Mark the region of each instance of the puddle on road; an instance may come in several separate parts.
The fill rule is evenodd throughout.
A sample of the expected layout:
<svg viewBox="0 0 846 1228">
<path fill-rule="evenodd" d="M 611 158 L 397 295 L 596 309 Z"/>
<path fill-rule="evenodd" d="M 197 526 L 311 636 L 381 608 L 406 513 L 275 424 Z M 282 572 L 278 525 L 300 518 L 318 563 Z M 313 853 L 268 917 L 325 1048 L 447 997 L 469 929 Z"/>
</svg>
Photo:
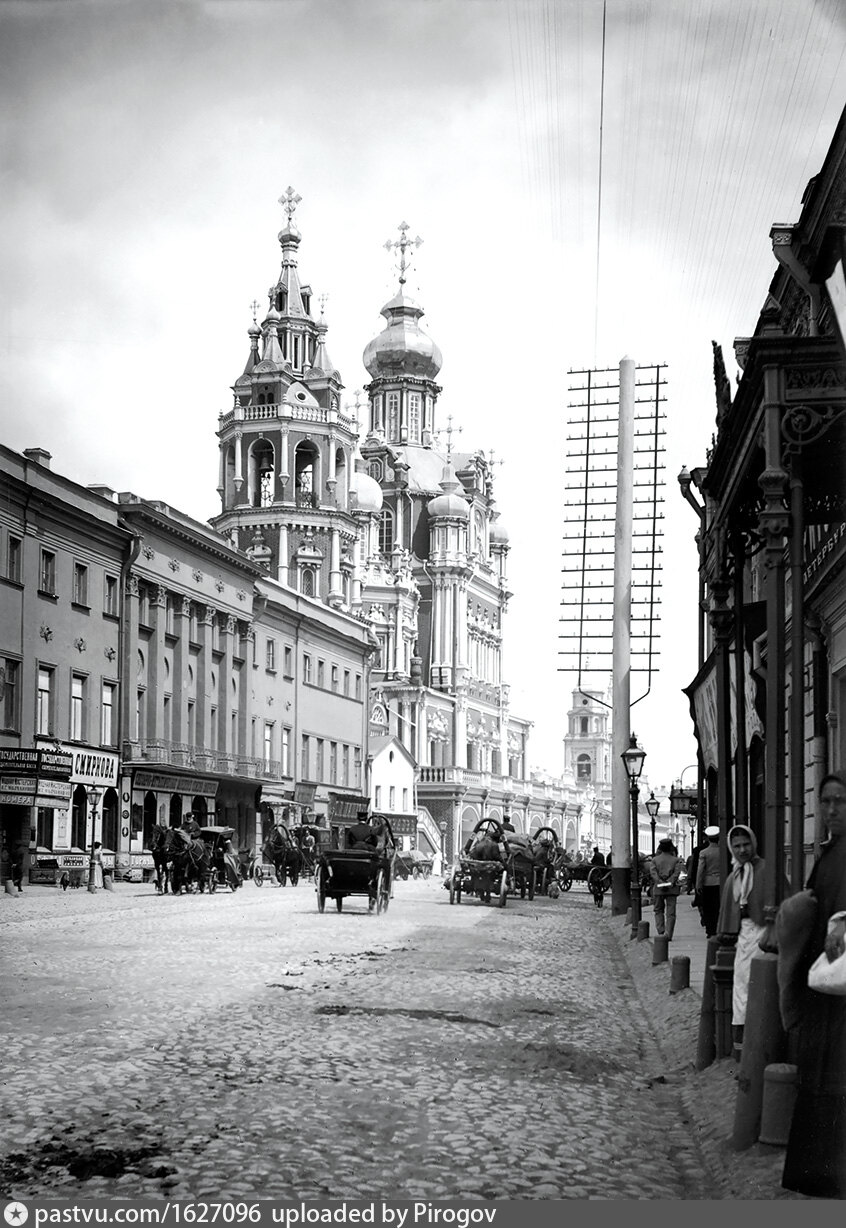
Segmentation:
<svg viewBox="0 0 846 1228">
<path fill-rule="evenodd" d="M 457 1023 L 467 1023 L 497 1029 L 502 1025 L 489 1020 L 467 1016 L 462 1013 L 448 1010 L 367 1007 L 350 1007 L 343 1004 L 322 1006 L 316 1009 L 316 1014 L 335 1016 L 358 1015 L 404 1017 L 419 1020 L 433 1020 Z"/>
</svg>

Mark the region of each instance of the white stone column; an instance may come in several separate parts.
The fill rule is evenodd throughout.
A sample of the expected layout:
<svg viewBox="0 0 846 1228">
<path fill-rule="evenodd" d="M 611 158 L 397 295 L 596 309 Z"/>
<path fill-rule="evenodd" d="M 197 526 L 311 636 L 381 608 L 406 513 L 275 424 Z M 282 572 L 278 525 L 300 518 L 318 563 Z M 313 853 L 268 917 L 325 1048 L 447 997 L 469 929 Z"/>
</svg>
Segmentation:
<svg viewBox="0 0 846 1228">
<path fill-rule="evenodd" d="M 340 563 L 340 534 L 338 529 L 332 529 L 330 539 L 330 569 L 329 604 L 338 606 L 343 600 L 343 591 L 341 582 Z"/>
<path fill-rule="evenodd" d="M 239 503 L 242 501 L 240 497 L 244 488 L 242 440 L 242 434 L 239 430 L 235 435 L 235 453 L 234 476 L 235 502 Z"/>
<path fill-rule="evenodd" d="M 281 584 L 289 584 L 288 545 L 288 527 L 282 523 L 279 528 L 278 562 L 277 565 L 277 579 Z"/>
</svg>

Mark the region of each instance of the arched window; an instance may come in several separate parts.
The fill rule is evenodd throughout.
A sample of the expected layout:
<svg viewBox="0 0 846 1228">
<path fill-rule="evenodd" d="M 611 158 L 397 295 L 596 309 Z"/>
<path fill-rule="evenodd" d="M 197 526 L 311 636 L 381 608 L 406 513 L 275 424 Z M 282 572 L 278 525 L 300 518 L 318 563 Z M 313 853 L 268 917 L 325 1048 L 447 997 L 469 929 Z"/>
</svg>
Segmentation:
<svg viewBox="0 0 846 1228">
<path fill-rule="evenodd" d="M 311 597 L 315 596 L 315 578 L 313 568 L 305 568 L 302 570 L 301 585 L 301 591 L 304 596 Z"/>
<path fill-rule="evenodd" d="M 152 791 L 146 791 L 143 806 L 143 825 L 142 829 L 143 839 L 143 848 L 149 848 L 151 843 L 152 831 L 157 822 L 157 803 L 156 794 Z"/>
<path fill-rule="evenodd" d="M 381 512 L 379 521 L 378 542 L 378 548 L 380 552 L 385 555 L 390 555 L 394 543 L 393 514 L 390 509 L 384 508 Z"/>
<path fill-rule="evenodd" d="M 342 447 L 336 450 L 335 471 L 336 481 L 335 494 L 336 504 L 343 508 L 347 506 L 347 495 L 348 491 L 346 455 Z"/>
<path fill-rule="evenodd" d="M 582 735 L 587 735 L 589 731 L 589 719 L 586 717 L 581 717 L 581 727 L 580 731 Z"/>
<path fill-rule="evenodd" d="M 577 757 L 576 764 L 576 775 L 578 780 L 590 780 L 592 776 L 592 765 L 590 756 L 586 754 L 582 754 Z"/>
<path fill-rule="evenodd" d="M 378 482 L 381 482 L 383 475 L 383 469 L 381 460 L 377 459 L 369 461 L 368 472 L 371 477 Z"/>
<path fill-rule="evenodd" d="M 316 497 L 319 486 L 318 459 L 317 449 L 311 443 L 300 443 L 297 448 L 295 454 L 295 494 L 297 505 L 310 507 L 317 506 Z"/>
<path fill-rule="evenodd" d="M 102 829 L 101 840 L 104 847 L 113 850 L 117 849 L 118 836 L 119 800 L 117 792 L 114 788 L 110 788 L 105 791 L 102 804 Z"/>
<path fill-rule="evenodd" d="M 87 791 L 83 785 L 78 785 L 73 792 L 72 805 L 71 844 L 73 848 L 86 850 L 87 846 L 87 830 L 88 806 Z"/>
<path fill-rule="evenodd" d="M 182 799 L 180 794 L 173 794 L 170 799 L 169 812 L 169 824 L 171 828 L 177 828 L 181 826 L 182 820 Z"/>
<path fill-rule="evenodd" d="M 249 486 L 250 504 L 254 507 L 266 507 L 273 503 L 274 473 L 274 454 L 272 446 L 268 441 L 261 439 L 250 448 L 249 474 Z"/>
</svg>

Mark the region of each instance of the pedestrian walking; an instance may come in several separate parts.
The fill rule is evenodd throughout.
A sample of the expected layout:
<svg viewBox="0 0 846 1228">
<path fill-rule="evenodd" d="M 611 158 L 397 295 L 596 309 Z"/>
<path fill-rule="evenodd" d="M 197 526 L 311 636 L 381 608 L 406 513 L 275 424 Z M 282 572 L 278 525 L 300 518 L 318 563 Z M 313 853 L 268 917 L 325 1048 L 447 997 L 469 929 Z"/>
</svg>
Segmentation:
<svg viewBox="0 0 846 1228">
<path fill-rule="evenodd" d="M 790 989 L 795 1014 L 783 1020 L 796 1047 L 798 1087 L 782 1178 L 782 1187 L 808 1196 L 831 1199 L 846 1199 L 846 997 L 819 993 L 807 987 L 807 970 L 823 951 L 830 962 L 842 955 L 846 947 L 846 773 L 826 775 L 820 789 L 820 806 L 828 837 L 807 881 L 807 890 L 785 901 L 779 915 L 779 980 L 783 1003 L 785 988 Z M 798 958 L 791 958 L 791 986 L 783 985 L 782 947 L 787 955 L 791 941 L 799 947 Z"/>
<path fill-rule="evenodd" d="M 657 850 L 650 867 L 654 915 L 657 933 L 672 940 L 676 921 L 677 899 L 681 889 L 679 880 L 684 867 L 684 863 L 671 839 L 664 838 L 659 841 Z"/>
<path fill-rule="evenodd" d="M 742 1043 L 746 1016 L 751 960 L 765 931 L 764 918 L 764 860 L 757 855 L 757 841 L 752 829 L 745 825 L 735 825 L 729 830 L 728 837 L 732 858 L 732 871 L 724 885 L 717 925 L 718 934 L 737 934 L 737 940 L 733 974 L 732 1025 L 737 1030 L 736 1041 Z"/>
<path fill-rule="evenodd" d="M 694 887 L 694 903 L 699 909 L 701 919 L 708 937 L 716 936 L 720 907 L 720 828 L 716 824 L 705 828 L 706 845 L 699 851 Z"/>
</svg>

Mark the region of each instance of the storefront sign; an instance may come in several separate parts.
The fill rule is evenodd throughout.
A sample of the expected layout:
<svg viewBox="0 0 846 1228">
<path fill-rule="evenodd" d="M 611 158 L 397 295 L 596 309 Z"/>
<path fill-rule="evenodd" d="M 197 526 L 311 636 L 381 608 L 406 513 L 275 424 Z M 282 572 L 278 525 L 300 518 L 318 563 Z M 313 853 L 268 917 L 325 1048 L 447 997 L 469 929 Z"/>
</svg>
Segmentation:
<svg viewBox="0 0 846 1228">
<path fill-rule="evenodd" d="M 316 790 L 316 784 L 304 783 L 296 783 L 294 789 L 294 802 L 301 805 L 312 805 L 314 801 Z"/>
<path fill-rule="evenodd" d="M 152 855 L 146 854 L 136 854 L 132 853 L 130 857 L 130 865 L 134 868 L 154 868 L 154 861 Z"/>
<path fill-rule="evenodd" d="M 116 753 L 96 748 L 74 746 L 73 744 L 59 743 L 60 750 L 40 750 L 41 759 L 40 770 L 52 774 L 60 773 L 71 778 L 73 783 L 87 786 L 114 787 L 118 782 L 119 757 Z"/>
<path fill-rule="evenodd" d="M 34 794 L 7 793 L 0 793 L 0 804 L 4 805 L 23 806 L 31 806 L 35 804 L 36 800 Z"/>
<path fill-rule="evenodd" d="M 330 822 L 353 821 L 357 818 L 359 811 L 369 812 L 369 797 L 343 795 L 330 793 L 328 815 Z"/>
<path fill-rule="evenodd" d="M 17 794 L 27 794 L 34 796 L 36 789 L 36 779 L 34 776 L 30 777 L 10 776 L 0 776 L 0 794 L 12 793 Z"/>
<path fill-rule="evenodd" d="M 66 777 L 72 772 L 72 755 L 70 750 L 51 751 L 47 750 L 39 750 L 39 771 L 53 775 L 61 775 Z"/>
<path fill-rule="evenodd" d="M 83 868 L 88 865 L 89 861 L 87 856 L 75 854 L 57 854 L 55 860 L 58 867 L 62 869 L 79 868 Z"/>
<path fill-rule="evenodd" d="M 38 752 L 34 750 L 27 750 L 3 748 L 0 752 L 0 772 L 36 772 L 38 765 Z"/>
<path fill-rule="evenodd" d="M 39 778 L 37 782 L 37 792 L 39 796 L 54 799 L 53 805 L 57 799 L 65 803 L 70 802 L 72 790 L 71 782 L 44 778 Z"/>
<path fill-rule="evenodd" d="M 139 789 L 175 793 L 189 793 L 200 796 L 215 797 L 217 790 L 217 781 L 200 778 L 186 777 L 173 774 L 156 773 L 144 771 L 136 771 L 134 778 L 134 786 Z"/>
</svg>

